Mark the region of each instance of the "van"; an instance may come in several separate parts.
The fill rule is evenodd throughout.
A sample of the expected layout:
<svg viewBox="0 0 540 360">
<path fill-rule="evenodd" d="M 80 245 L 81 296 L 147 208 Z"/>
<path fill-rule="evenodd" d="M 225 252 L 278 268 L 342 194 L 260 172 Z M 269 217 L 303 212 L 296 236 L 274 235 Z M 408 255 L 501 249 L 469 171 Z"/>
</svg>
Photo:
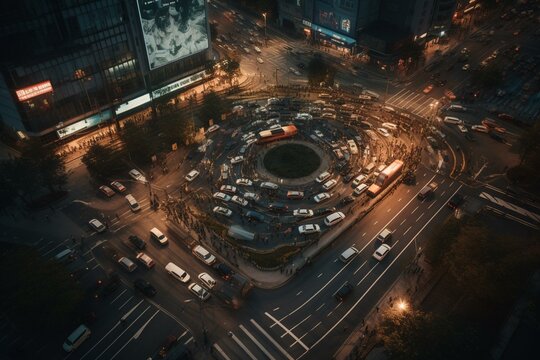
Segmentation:
<svg viewBox="0 0 540 360">
<path fill-rule="evenodd" d="M 378 234 L 377 239 L 378 240 L 384 243 L 388 242 L 392 237 L 393 231 L 387 228 L 386 228 Z"/>
<path fill-rule="evenodd" d="M 168 273 L 175 278 L 183 283 L 185 283 L 189 282 L 190 278 L 189 274 L 175 264 L 171 262 L 169 262 L 166 266 L 165 268 L 167 272 Z"/>
<path fill-rule="evenodd" d="M 436 190 L 438 186 L 437 183 L 433 182 L 430 183 L 423 188 L 421 190 L 418 194 L 417 197 L 419 200 L 423 200 L 433 195 L 434 191 Z"/>
<path fill-rule="evenodd" d="M 337 224 L 343 220 L 344 220 L 345 216 L 342 212 L 335 212 L 325 217 L 324 222 L 327 226 L 332 226 Z"/>
<path fill-rule="evenodd" d="M 121 257 L 118 261 L 119 264 L 125 268 L 128 272 L 132 272 L 136 270 L 137 266 L 133 261 L 126 257 Z"/>
<path fill-rule="evenodd" d="M 127 200 L 131 210 L 134 212 L 141 210 L 141 208 L 139 204 L 134 197 L 130 194 L 129 194 L 125 196 L 126 200 Z"/>
<path fill-rule="evenodd" d="M 80 325 L 77 329 L 70 334 L 66 340 L 63 345 L 63 349 L 67 352 L 71 352 L 76 349 L 89 337 L 90 337 L 91 333 L 90 329 L 84 325 Z"/>
<path fill-rule="evenodd" d="M 458 118 L 449 116 L 446 116 L 443 121 L 448 124 L 461 124 L 464 122 Z"/>
<path fill-rule="evenodd" d="M 151 238 L 158 242 L 161 245 L 166 245 L 168 242 L 168 238 L 158 229 L 154 227 L 150 230 L 150 234 Z"/>
<path fill-rule="evenodd" d="M 54 258 L 54 260 L 61 262 L 64 262 L 74 257 L 74 251 L 70 249 L 66 249 L 58 253 Z"/>
<path fill-rule="evenodd" d="M 340 261 L 346 263 L 352 259 L 355 255 L 359 253 L 359 251 L 354 247 L 350 247 L 342 253 L 339 257 Z"/>
<path fill-rule="evenodd" d="M 369 163 L 366 167 L 363 168 L 362 172 L 366 174 L 369 174 L 373 172 L 376 167 L 377 166 L 373 163 Z"/>
</svg>

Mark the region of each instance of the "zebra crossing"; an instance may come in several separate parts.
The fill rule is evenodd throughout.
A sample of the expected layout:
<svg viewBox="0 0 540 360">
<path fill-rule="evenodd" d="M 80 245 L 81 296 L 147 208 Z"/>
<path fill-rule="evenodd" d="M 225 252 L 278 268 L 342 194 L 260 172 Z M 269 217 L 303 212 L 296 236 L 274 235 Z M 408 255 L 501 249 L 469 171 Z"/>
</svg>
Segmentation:
<svg viewBox="0 0 540 360">
<path fill-rule="evenodd" d="M 486 98 L 485 101 L 488 105 L 494 106 L 502 112 L 512 113 L 522 120 L 534 120 L 540 113 L 540 93 L 537 93 L 524 101 L 515 94 L 509 94 L 501 97 L 494 94 Z"/>
<path fill-rule="evenodd" d="M 418 116 L 427 118 L 434 115 L 436 107 L 437 99 L 425 95 L 421 93 L 416 92 L 406 89 L 402 89 L 397 93 L 393 95 L 387 99 L 386 104 L 400 109 L 404 109 Z"/>
</svg>

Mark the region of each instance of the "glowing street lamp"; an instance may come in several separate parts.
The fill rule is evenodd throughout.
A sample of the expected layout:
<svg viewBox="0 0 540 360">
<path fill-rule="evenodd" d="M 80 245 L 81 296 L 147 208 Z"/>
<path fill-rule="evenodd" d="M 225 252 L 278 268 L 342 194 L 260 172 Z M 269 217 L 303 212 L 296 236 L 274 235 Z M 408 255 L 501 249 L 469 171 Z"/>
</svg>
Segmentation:
<svg viewBox="0 0 540 360">
<path fill-rule="evenodd" d="M 397 308 L 400 312 L 404 312 L 408 310 L 409 309 L 409 305 L 408 302 L 402 299 L 401 299 L 398 301 Z"/>
<path fill-rule="evenodd" d="M 267 13 L 265 12 L 263 12 L 262 15 L 264 19 L 264 31 L 265 43 L 266 48 L 267 46 Z"/>
</svg>

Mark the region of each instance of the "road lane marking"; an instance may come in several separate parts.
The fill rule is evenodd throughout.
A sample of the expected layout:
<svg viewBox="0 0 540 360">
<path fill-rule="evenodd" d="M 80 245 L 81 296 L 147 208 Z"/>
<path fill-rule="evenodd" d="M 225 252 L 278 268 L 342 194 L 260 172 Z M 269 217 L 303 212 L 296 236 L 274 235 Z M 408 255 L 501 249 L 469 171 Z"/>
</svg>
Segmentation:
<svg viewBox="0 0 540 360">
<path fill-rule="evenodd" d="M 303 291 L 299 291 L 296 295 L 297 296 L 299 296 L 302 292 Z"/>
<path fill-rule="evenodd" d="M 40 254 L 44 257 L 50 253 L 54 251 L 58 248 L 65 245 L 62 244 L 64 243 L 61 243 L 57 245 L 51 249 L 46 252 L 42 254 Z"/>
<path fill-rule="evenodd" d="M 446 192 L 446 190 L 444 190 L 443 192 L 442 190 L 441 196 L 443 196 Z"/>
<path fill-rule="evenodd" d="M 406 219 L 405 219 L 400 223 L 400 227 L 401 226 L 405 223 Z"/>
<path fill-rule="evenodd" d="M 317 311 L 321 309 L 325 304 L 326 303 L 322 303 L 315 311 Z"/>
<path fill-rule="evenodd" d="M 293 327 L 290 330 L 292 331 L 297 327 L 307 320 L 311 317 L 311 314 L 309 315 Z M 282 339 L 286 334 L 286 333 L 281 336 Z"/>
<path fill-rule="evenodd" d="M 424 213 L 424 212 L 417 218 L 416 222 L 417 222 L 423 217 Z"/>
<path fill-rule="evenodd" d="M 279 343 L 262 328 L 254 319 L 250 319 L 250 322 L 268 339 L 285 357 L 289 360 L 294 360 L 294 358 L 289 354 L 287 352 Z"/>
<path fill-rule="evenodd" d="M 156 310 L 156 311 L 152 316 L 146 323 L 142 325 L 140 329 L 133 335 L 133 339 L 138 339 L 139 337 L 147 326 L 152 320 L 159 312 L 159 310 Z"/>
<path fill-rule="evenodd" d="M 100 264 L 96 264 L 95 266 L 91 268 L 91 270 L 95 270 L 96 268 L 100 267 Z"/>
<path fill-rule="evenodd" d="M 377 262 L 366 274 L 356 285 L 357 286 L 359 286 L 370 274 L 380 263 L 381 262 Z"/>
<path fill-rule="evenodd" d="M 121 319 L 126 320 L 124 319 L 128 319 L 126 318 L 130 316 L 133 311 L 135 311 L 135 309 L 145 300 L 141 300 L 141 301 L 125 314 L 123 315 Z"/>
<path fill-rule="evenodd" d="M 428 209 L 430 209 L 435 203 L 435 201 L 432 201 L 430 205 L 429 204 Z"/>
<path fill-rule="evenodd" d="M 129 297 L 131 298 L 127 298 L 129 299 L 125 301 L 119 308 L 120 311 L 125 305 L 127 305 L 130 300 L 134 298 L 134 296 Z"/>
<path fill-rule="evenodd" d="M 112 304 L 122 296 L 127 290 L 128 289 L 124 289 L 116 298 L 112 300 L 110 304 Z"/>
<path fill-rule="evenodd" d="M 442 205 L 439 209 L 424 225 L 416 234 L 407 244 L 395 258 L 375 280 L 364 293 L 353 305 L 343 316 L 342 318 L 335 322 L 335 324 L 313 344 L 310 349 L 312 349 L 316 346 L 323 340 L 354 310 L 371 290 L 375 286 L 391 267 L 407 249 L 416 239 L 418 236 L 427 226 L 438 214 L 446 206 Z M 299 356 L 296 360 L 300 359 L 310 351 L 308 350 Z M 457 189 L 452 195 L 454 195 L 461 189 L 463 185 L 460 185 Z"/>
<path fill-rule="evenodd" d="M 356 273 L 367 263 L 367 259 L 363 264 L 358 267 L 354 272 L 354 275 L 356 275 Z"/>
<path fill-rule="evenodd" d="M 335 261 L 336 263 L 338 259 L 336 258 L 333 262 L 335 263 Z"/>
<path fill-rule="evenodd" d="M 402 198 L 400 198 L 396 201 L 401 202 Z"/>
<path fill-rule="evenodd" d="M 297 340 L 298 344 L 302 346 L 306 351 L 309 350 L 309 346 L 308 348 L 304 343 L 299 340 L 297 336 L 293 333 L 277 319 L 267 312 L 264 313 L 264 314 L 277 324 L 288 334 L 295 340 Z"/>
<path fill-rule="evenodd" d="M 323 274 L 324 273 L 320 273 L 317 277 L 318 278 L 320 278 Z"/>
<path fill-rule="evenodd" d="M 327 317 L 331 316 L 331 315 L 337 308 L 343 304 L 344 303 L 340 301 L 327 315 Z"/>
<path fill-rule="evenodd" d="M 411 216 L 419 207 L 418 205 L 411 213 Z"/>
<path fill-rule="evenodd" d="M 363 238 L 367 233 L 365 231 L 362 235 Z"/>
<path fill-rule="evenodd" d="M 313 328 L 309 330 L 300 337 L 300 339 L 303 339 L 308 333 L 313 331 L 314 330 L 323 323 L 320 320 L 320 322 L 316 324 Z M 291 348 L 297 343 L 295 342 L 293 343 L 289 346 Z"/>
<path fill-rule="evenodd" d="M 245 345 L 234 333 L 230 332 L 232 338 L 244 351 L 252 360 L 257 360 L 257 359 Z"/>
<path fill-rule="evenodd" d="M 272 310 L 275 311 L 276 311 L 280 309 L 280 307 L 277 307 Z"/>
<path fill-rule="evenodd" d="M 266 349 L 243 325 L 238 326 L 244 331 L 244 332 L 257 346 L 270 360 L 276 360 Z"/>
<path fill-rule="evenodd" d="M 390 212 L 391 210 L 391 208 L 389 208 L 388 207 L 387 212 Z"/>
<path fill-rule="evenodd" d="M 225 360 L 230 360 L 232 359 L 228 356 L 226 354 L 217 343 L 214 343 L 213 346 L 218 352 Z"/>
<path fill-rule="evenodd" d="M 375 225 L 379 222 L 377 221 L 375 221 L 374 224 Z"/>
<path fill-rule="evenodd" d="M 403 235 L 406 235 L 411 228 L 411 226 L 409 226 L 406 231 L 405 231 Z M 394 245 L 395 247 L 395 244 Z"/>
</svg>

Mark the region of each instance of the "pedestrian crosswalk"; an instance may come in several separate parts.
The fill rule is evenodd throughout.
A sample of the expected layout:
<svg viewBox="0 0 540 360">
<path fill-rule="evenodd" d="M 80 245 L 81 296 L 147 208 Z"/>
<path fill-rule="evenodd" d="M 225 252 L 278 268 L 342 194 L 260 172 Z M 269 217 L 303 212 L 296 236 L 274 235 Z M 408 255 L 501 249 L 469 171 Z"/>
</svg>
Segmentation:
<svg viewBox="0 0 540 360">
<path fill-rule="evenodd" d="M 515 94 L 508 94 L 502 97 L 494 94 L 485 99 L 486 103 L 492 107 L 495 106 L 498 111 L 513 114 L 522 121 L 527 122 L 531 122 L 539 116 L 540 112 L 540 93 L 527 98 L 520 97 Z"/>
<path fill-rule="evenodd" d="M 407 89 L 403 89 L 387 99 L 386 104 L 400 109 L 404 109 L 420 117 L 429 118 L 435 115 L 437 107 L 437 99 Z"/>
</svg>

